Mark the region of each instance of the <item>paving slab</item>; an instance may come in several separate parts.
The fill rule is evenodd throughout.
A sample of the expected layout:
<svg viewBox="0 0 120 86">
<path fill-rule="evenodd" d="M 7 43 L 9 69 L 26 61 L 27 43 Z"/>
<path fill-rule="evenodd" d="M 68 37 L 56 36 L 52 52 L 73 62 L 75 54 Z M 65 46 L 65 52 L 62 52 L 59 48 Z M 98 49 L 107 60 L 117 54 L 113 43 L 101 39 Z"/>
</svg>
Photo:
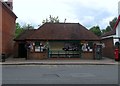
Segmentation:
<svg viewBox="0 0 120 86">
<path fill-rule="evenodd" d="M 120 63 L 114 60 L 115 59 L 104 58 L 100 60 L 95 60 L 81 59 L 77 58 L 79 59 L 63 59 L 65 60 L 61 59 L 52 59 L 38 60 L 26 60 L 23 58 L 8 58 L 8 60 L 7 58 L 5 62 L 1 62 L 0 64 L 3 65 L 115 65 L 116 63 L 116 65 Z"/>
</svg>

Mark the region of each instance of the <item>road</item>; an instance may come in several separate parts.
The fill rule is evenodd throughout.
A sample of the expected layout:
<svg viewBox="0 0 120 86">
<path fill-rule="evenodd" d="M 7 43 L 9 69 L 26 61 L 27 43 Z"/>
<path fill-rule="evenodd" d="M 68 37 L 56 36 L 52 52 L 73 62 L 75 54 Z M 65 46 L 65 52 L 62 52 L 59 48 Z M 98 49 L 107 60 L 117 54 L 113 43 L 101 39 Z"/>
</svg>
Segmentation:
<svg viewBox="0 0 120 86">
<path fill-rule="evenodd" d="M 4 65 L 2 68 L 2 74 L 3 84 L 117 84 L 118 82 L 118 65 Z"/>
</svg>

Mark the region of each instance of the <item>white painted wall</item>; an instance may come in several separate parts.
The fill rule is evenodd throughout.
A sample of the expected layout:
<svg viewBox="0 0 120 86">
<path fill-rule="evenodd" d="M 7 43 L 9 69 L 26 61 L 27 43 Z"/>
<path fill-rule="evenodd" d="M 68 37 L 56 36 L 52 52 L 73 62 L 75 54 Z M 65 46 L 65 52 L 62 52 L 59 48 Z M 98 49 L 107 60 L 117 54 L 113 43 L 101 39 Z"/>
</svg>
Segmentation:
<svg viewBox="0 0 120 86">
<path fill-rule="evenodd" d="M 120 37 L 120 23 L 119 21 L 118 27 L 116 29 L 116 33 L 117 37 Z"/>
<path fill-rule="evenodd" d="M 114 45 L 116 45 L 114 44 L 120 40 L 118 39 L 113 39 Z"/>
<path fill-rule="evenodd" d="M 120 14 L 120 0 L 118 3 L 118 17 Z"/>
<path fill-rule="evenodd" d="M 120 21 L 116 29 L 116 36 L 119 37 L 120 37 Z M 120 14 L 120 0 L 118 3 L 118 17 Z"/>
<path fill-rule="evenodd" d="M 120 40 L 118 39 L 116 39 L 117 38 L 119 37 L 120 39 L 120 21 L 116 29 L 116 35 L 106 36 L 108 37 L 103 37 L 103 39 L 106 38 L 110 38 L 111 37 L 115 38 L 114 40 L 113 38 L 113 40 L 114 44 Z M 118 17 L 120 14 L 120 0 L 118 3 Z"/>
<path fill-rule="evenodd" d="M 120 21 L 116 29 L 116 35 L 113 35 L 113 37 L 120 37 Z M 118 3 L 118 17 L 120 14 L 120 0 Z M 118 39 L 113 39 L 114 44 L 118 41 L 120 40 Z"/>
</svg>

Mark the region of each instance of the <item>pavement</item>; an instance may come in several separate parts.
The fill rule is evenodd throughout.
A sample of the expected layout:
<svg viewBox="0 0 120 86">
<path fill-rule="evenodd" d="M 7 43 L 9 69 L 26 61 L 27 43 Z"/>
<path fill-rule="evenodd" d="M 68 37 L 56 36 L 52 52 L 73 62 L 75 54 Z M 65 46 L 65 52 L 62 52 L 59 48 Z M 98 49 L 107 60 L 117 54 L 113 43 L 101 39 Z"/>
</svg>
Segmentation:
<svg viewBox="0 0 120 86">
<path fill-rule="evenodd" d="M 0 62 L 1 65 L 118 65 L 118 62 L 113 59 L 103 57 L 101 60 L 96 60 L 90 59 L 92 60 L 84 59 L 77 58 L 73 59 L 71 58 L 63 59 L 56 59 L 58 58 L 54 59 L 50 59 L 38 60 L 27 60 L 24 58 L 15 58 L 9 57 L 11 58 L 8 58 L 4 61 L 6 62 Z"/>
</svg>

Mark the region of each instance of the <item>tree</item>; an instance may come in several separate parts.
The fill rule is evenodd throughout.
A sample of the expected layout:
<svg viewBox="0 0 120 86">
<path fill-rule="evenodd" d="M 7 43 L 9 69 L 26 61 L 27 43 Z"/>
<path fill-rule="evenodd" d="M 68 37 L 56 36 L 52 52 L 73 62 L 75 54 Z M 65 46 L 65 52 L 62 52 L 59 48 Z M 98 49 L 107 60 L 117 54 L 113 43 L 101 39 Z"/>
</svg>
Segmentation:
<svg viewBox="0 0 120 86">
<path fill-rule="evenodd" d="M 108 32 L 112 30 L 113 28 L 110 27 L 112 26 L 107 26 L 106 28 L 106 32 Z"/>
<path fill-rule="evenodd" d="M 114 20 L 113 18 L 111 22 L 110 20 L 108 27 L 107 25 L 106 29 L 103 29 L 101 30 L 102 34 L 106 34 L 105 33 L 110 31 L 113 30 L 117 20 L 117 17 L 114 18 Z"/>
<path fill-rule="evenodd" d="M 33 28 L 35 27 L 30 24 L 25 24 L 21 27 L 24 29 L 35 29 Z"/>
<path fill-rule="evenodd" d="M 102 29 L 101 32 L 103 34 L 107 33 L 106 32 L 106 29 Z"/>
<path fill-rule="evenodd" d="M 95 35 L 100 36 L 101 36 L 101 31 L 99 26 L 93 26 L 93 27 L 89 29 L 89 30 L 95 34 Z"/>
<path fill-rule="evenodd" d="M 34 27 L 32 25 L 28 24 L 26 26 L 26 24 L 22 26 L 21 27 L 19 23 L 16 23 L 16 29 L 15 34 L 15 38 L 19 36 L 24 30 L 29 29 L 34 29 Z"/>
<path fill-rule="evenodd" d="M 109 23 L 111 28 L 113 29 L 116 23 L 117 19 L 117 17 L 116 17 L 111 21 Z"/>
<path fill-rule="evenodd" d="M 103 34 L 112 30 L 113 30 L 114 27 L 116 23 L 117 19 L 117 18 L 116 16 L 113 20 L 112 18 L 112 21 L 110 21 L 108 26 L 106 27 L 107 28 L 102 30 L 102 34 Z"/>
<path fill-rule="evenodd" d="M 109 26 L 106 27 L 106 32 L 111 31 L 114 27 L 115 24 L 117 20 L 117 17 L 116 17 L 111 21 L 109 22 Z"/>
<path fill-rule="evenodd" d="M 19 36 L 22 31 L 23 33 L 24 29 L 23 30 L 19 23 L 16 23 L 16 29 L 15 34 L 15 38 Z"/>
<path fill-rule="evenodd" d="M 16 23 L 16 29 L 20 29 L 21 27 L 19 23 Z"/>
<path fill-rule="evenodd" d="M 59 19 L 57 15 L 57 17 L 54 17 L 50 15 L 49 18 L 47 18 L 41 22 L 44 24 L 45 23 L 59 23 Z"/>
</svg>

